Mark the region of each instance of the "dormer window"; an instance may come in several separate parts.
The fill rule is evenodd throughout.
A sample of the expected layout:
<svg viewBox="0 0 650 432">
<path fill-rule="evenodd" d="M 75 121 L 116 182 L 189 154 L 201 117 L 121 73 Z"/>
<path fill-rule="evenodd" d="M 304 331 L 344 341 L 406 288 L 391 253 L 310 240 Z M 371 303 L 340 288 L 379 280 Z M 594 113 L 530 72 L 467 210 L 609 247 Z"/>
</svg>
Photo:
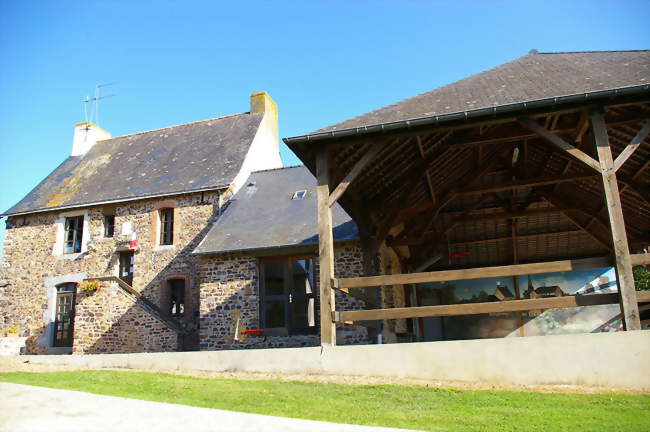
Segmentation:
<svg viewBox="0 0 650 432">
<path fill-rule="evenodd" d="M 305 190 L 298 190 L 300 191 L 295 191 L 292 197 L 292 200 L 298 200 L 303 199 L 306 197 L 307 191 Z"/>
<path fill-rule="evenodd" d="M 172 208 L 164 208 L 159 210 L 160 226 L 160 236 L 159 245 L 173 245 L 173 235 L 174 223 L 173 219 L 174 209 Z"/>
<path fill-rule="evenodd" d="M 82 248 L 83 226 L 84 216 L 76 216 L 72 217 L 66 217 L 65 222 L 64 253 L 80 253 Z"/>
</svg>

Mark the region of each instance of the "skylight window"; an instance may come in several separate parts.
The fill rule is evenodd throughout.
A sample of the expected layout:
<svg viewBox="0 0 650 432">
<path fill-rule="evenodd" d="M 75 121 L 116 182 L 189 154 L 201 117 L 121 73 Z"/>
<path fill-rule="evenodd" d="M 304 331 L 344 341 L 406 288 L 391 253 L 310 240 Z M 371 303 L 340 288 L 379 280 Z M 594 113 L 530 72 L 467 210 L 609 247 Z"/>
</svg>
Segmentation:
<svg viewBox="0 0 650 432">
<path fill-rule="evenodd" d="M 306 196 L 306 190 L 298 190 L 300 191 L 295 191 L 292 197 L 292 200 L 297 200 L 304 199 Z"/>
</svg>

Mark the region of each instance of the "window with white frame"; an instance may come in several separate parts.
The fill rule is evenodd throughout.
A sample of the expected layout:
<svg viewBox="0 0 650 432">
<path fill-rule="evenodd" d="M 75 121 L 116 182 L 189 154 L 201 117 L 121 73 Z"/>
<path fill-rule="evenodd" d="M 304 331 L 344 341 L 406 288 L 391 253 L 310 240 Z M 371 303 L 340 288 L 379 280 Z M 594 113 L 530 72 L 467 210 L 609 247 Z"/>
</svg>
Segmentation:
<svg viewBox="0 0 650 432">
<path fill-rule="evenodd" d="M 83 235 L 84 215 L 81 216 L 65 217 L 64 236 L 64 253 L 80 253 L 82 250 Z"/>
</svg>

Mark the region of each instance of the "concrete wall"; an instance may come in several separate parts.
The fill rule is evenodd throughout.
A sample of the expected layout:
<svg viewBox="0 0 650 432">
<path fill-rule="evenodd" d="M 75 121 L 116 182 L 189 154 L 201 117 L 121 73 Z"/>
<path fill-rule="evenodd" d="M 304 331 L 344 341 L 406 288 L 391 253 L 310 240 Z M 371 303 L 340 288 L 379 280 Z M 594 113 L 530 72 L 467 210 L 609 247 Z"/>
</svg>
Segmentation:
<svg viewBox="0 0 650 432">
<path fill-rule="evenodd" d="M 199 352 L 31 357 L 33 363 L 65 364 L 96 368 L 117 367 L 157 370 L 187 369 L 217 371 L 235 371 L 281 373 L 357 375 L 396 377 L 521 385 L 574 385 L 624 389 L 650 390 L 650 331 L 631 331 L 627 332 L 438 342 L 380 345 L 343 346 L 322 349 L 318 347 L 254 350 L 233 350 L 210 352 Z"/>
</svg>

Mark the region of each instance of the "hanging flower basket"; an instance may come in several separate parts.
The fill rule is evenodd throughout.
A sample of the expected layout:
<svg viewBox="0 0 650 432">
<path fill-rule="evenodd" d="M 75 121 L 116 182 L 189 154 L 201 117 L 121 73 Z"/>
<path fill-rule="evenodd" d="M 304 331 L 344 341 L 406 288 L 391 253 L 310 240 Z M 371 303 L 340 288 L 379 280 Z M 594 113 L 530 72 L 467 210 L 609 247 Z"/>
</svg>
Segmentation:
<svg viewBox="0 0 650 432">
<path fill-rule="evenodd" d="M 90 293 L 97 291 L 99 287 L 100 283 L 98 280 L 83 280 L 79 285 L 80 289 L 85 292 Z"/>
</svg>

